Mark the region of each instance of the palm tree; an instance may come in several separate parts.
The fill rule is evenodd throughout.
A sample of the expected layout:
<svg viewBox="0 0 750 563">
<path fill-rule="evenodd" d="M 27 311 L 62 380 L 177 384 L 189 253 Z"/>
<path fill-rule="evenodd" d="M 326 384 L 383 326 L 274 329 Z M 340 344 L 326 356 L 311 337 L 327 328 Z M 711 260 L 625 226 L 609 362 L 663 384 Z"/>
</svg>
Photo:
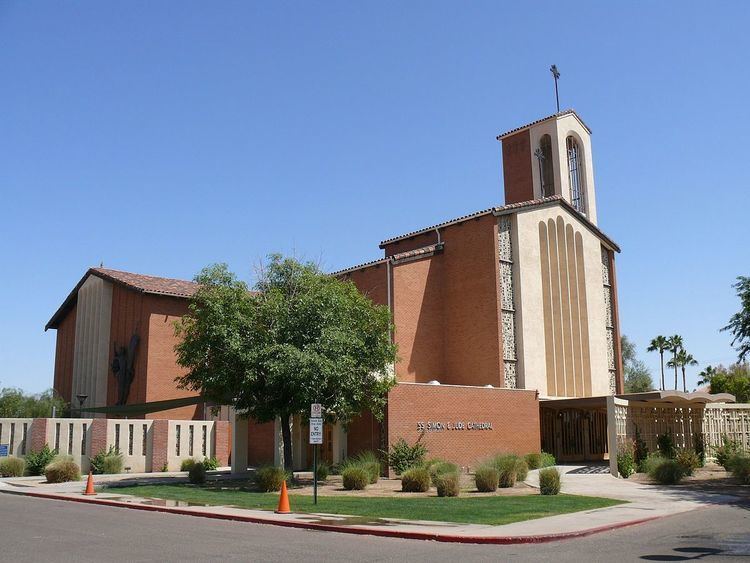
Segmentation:
<svg viewBox="0 0 750 563">
<path fill-rule="evenodd" d="M 710 365 L 708 365 L 699 374 L 700 380 L 696 383 L 701 386 L 704 385 L 710 385 L 712 379 L 717 373 L 717 369 Z"/>
<path fill-rule="evenodd" d="M 674 389 L 677 390 L 678 386 L 678 368 L 677 357 L 678 351 L 682 349 L 684 344 L 683 338 L 679 335 L 674 335 L 668 338 L 668 350 L 672 352 L 673 356 L 672 360 L 667 363 L 668 367 L 674 367 L 675 378 L 675 382 Z"/>
<path fill-rule="evenodd" d="M 669 340 L 664 336 L 660 335 L 651 340 L 651 341 L 647 351 L 658 351 L 660 355 L 661 371 L 661 385 L 660 389 L 665 390 L 664 362 L 664 352 L 669 349 Z"/>
<path fill-rule="evenodd" d="M 689 355 L 685 349 L 681 349 L 678 353 L 678 362 L 681 368 L 683 381 L 683 390 L 687 393 L 686 382 L 686 366 L 694 366 L 698 364 L 698 363 L 690 353 Z"/>
</svg>

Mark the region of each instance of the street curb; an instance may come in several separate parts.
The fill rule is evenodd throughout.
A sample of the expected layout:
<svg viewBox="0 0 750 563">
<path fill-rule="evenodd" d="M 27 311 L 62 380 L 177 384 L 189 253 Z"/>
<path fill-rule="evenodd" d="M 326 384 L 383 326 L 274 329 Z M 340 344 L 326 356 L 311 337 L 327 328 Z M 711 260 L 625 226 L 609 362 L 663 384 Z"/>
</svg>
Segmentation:
<svg viewBox="0 0 750 563">
<path fill-rule="evenodd" d="M 61 496 L 53 494 L 0 489 L 0 493 L 39 498 L 99 505 L 153 512 L 157 512 L 250 523 L 271 525 L 283 527 L 342 533 L 407 539 L 435 541 L 449 543 L 484 544 L 504 545 L 545 543 L 589 536 L 599 533 L 633 526 L 669 517 L 671 514 L 644 518 L 600 526 L 579 531 L 528 536 L 462 536 L 434 533 L 403 531 L 364 527 L 356 528 L 306 522 L 285 521 L 249 516 L 192 511 L 186 509 L 129 503 L 111 500 L 80 497 Z"/>
</svg>

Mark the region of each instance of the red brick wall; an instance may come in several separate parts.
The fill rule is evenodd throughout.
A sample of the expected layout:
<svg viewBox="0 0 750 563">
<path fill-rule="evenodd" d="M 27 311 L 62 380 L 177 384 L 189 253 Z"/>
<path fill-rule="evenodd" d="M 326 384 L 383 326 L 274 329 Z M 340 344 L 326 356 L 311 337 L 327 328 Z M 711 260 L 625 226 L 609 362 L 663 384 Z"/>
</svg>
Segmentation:
<svg viewBox="0 0 750 563">
<path fill-rule="evenodd" d="M 168 458 L 168 446 L 169 424 L 169 420 L 157 419 L 153 421 L 151 429 L 152 433 L 152 466 L 151 471 L 158 472 L 167 464 Z"/>
<path fill-rule="evenodd" d="M 90 452 L 91 456 L 94 456 L 100 452 L 107 450 L 107 419 L 101 418 L 92 419 L 90 430 L 91 434 L 90 447 Z"/>
<path fill-rule="evenodd" d="M 274 422 L 262 423 L 258 423 L 252 420 L 248 420 L 248 466 L 254 466 L 274 463 L 275 445 L 275 427 Z"/>
<path fill-rule="evenodd" d="M 396 376 L 399 381 L 422 382 L 433 380 L 445 381 L 448 377 L 444 357 L 446 320 L 444 315 L 443 270 L 445 259 L 441 254 L 429 258 L 393 265 L 393 308 L 395 331 L 395 342 L 398 348 L 399 360 L 396 365 Z"/>
<path fill-rule="evenodd" d="M 503 171 L 505 195 L 505 204 L 511 204 L 534 199 L 533 185 L 530 134 L 528 129 L 502 140 Z"/>
<path fill-rule="evenodd" d="M 384 264 L 378 264 L 348 273 L 340 276 L 340 279 L 353 282 L 359 291 L 370 298 L 374 303 L 383 305 L 387 303 L 387 266 Z"/>
<path fill-rule="evenodd" d="M 37 418 L 32 421 L 30 431 L 29 429 L 30 439 L 27 446 L 27 451 L 38 452 L 43 448 L 46 442 L 46 434 L 48 422 L 49 419 L 45 418 Z M 49 444 L 50 448 L 54 448 L 54 444 Z"/>
<path fill-rule="evenodd" d="M 72 384 L 76 315 L 77 307 L 75 304 L 60 323 L 57 329 L 53 388 L 55 392 L 67 402 L 72 404 L 73 400 Z"/>
<path fill-rule="evenodd" d="M 422 436 L 421 441 L 428 449 L 428 457 L 439 457 L 455 462 L 462 466 L 475 466 L 478 461 L 495 453 L 510 452 L 521 454 L 540 451 L 539 403 L 535 391 L 476 387 L 436 386 L 413 384 L 400 384 L 390 391 L 388 401 L 388 443 L 392 444 L 401 437 L 413 444 Z M 417 422 L 434 422 L 449 423 L 492 422 L 492 430 L 448 430 L 419 433 Z"/>
<path fill-rule="evenodd" d="M 420 248 L 437 243 L 438 241 L 437 234 L 433 229 L 424 233 L 420 234 L 404 239 L 387 244 L 384 248 L 385 257 L 404 252 Z M 444 231 L 444 227 L 441 231 L 441 236 Z"/>
<path fill-rule="evenodd" d="M 184 389 L 178 389 L 175 378 L 185 374 L 186 370 L 177 364 L 174 347 L 180 342 L 174 333 L 174 323 L 187 313 L 189 301 L 186 299 L 152 295 L 146 295 L 143 300 L 144 314 L 148 324 L 147 365 L 146 399 L 148 402 L 197 396 L 195 392 Z M 203 404 L 156 412 L 153 417 L 175 419 L 203 419 Z"/>
<path fill-rule="evenodd" d="M 113 283 L 109 354 L 109 366 L 114 358 L 114 345 L 127 347 L 133 334 L 138 334 L 140 339 L 136 354 L 133 379 L 128 398 L 129 405 L 146 402 L 147 356 L 146 352 L 149 338 L 147 317 L 144 311 L 144 294 L 126 288 L 118 284 Z M 112 406 L 116 404 L 118 396 L 117 381 L 109 371 L 108 380 L 107 406 Z"/>
<path fill-rule="evenodd" d="M 215 456 L 219 462 L 219 467 L 229 465 L 229 458 L 231 446 L 230 425 L 228 421 L 215 421 L 215 436 L 214 434 Z"/>
<path fill-rule="evenodd" d="M 347 427 L 347 456 L 351 457 L 362 451 L 368 450 L 376 452 L 381 449 L 381 425 L 370 412 L 365 412 L 354 418 Z"/>
<path fill-rule="evenodd" d="M 500 327 L 499 280 L 497 248 L 497 220 L 492 214 L 453 226 L 444 230 L 445 251 L 436 258 L 443 261 L 442 306 L 444 311 L 445 347 L 445 378 L 441 383 L 468 385 L 480 385 L 491 384 L 499 387 L 503 384 L 502 361 L 502 347 Z"/>
</svg>

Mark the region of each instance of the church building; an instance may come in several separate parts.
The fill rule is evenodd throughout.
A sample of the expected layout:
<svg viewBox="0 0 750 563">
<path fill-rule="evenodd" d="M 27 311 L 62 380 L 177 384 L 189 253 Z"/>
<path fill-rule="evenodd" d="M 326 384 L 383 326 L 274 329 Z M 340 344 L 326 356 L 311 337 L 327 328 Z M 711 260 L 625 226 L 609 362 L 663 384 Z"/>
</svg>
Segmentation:
<svg viewBox="0 0 750 563">
<path fill-rule="evenodd" d="M 502 144 L 505 203 L 381 241 L 382 258 L 331 274 L 352 283 L 376 303 L 387 305 L 392 312 L 399 360 L 393 368 L 399 384 L 389 393 L 387 412 L 382 422 L 365 412 L 346 427 L 338 424 L 325 427 L 323 457 L 332 463 L 362 450 L 383 450 L 399 439 L 424 442 L 432 456 L 443 457 L 468 467 L 485 456 L 500 452 L 560 451 L 561 433 L 571 433 L 575 459 L 603 459 L 606 455 L 606 415 L 599 410 L 557 409 L 553 406 L 624 392 L 614 257 L 620 248 L 598 227 L 590 128 L 570 109 L 511 130 L 496 137 Z M 123 345 L 138 330 L 140 352 L 133 373 L 133 389 L 126 403 L 185 397 L 169 380 L 182 373 L 174 359 L 175 336 L 164 323 L 185 312 L 194 287 L 187 282 L 91 268 L 47 326 L 58 330 L 54 388 L 70 401 L 84 385 L 99 407 L 117 403 L 110 371 L 115 353 L 113 338 Z M 280 461 L 280 423 L 257 424 L 237 419 L 234 427 L 233 466 Z M 310 464 L 305 425 L 297 418 L 292 432 L 295 464 L 302 469 Z M 141 298 L 141 308 L 134 312 L 127 300 Z M 183 409 L 186 417 L 200 416 L 200 409 Z M 130 329 L 121 328 L 127 316 Z"/>
</svg>

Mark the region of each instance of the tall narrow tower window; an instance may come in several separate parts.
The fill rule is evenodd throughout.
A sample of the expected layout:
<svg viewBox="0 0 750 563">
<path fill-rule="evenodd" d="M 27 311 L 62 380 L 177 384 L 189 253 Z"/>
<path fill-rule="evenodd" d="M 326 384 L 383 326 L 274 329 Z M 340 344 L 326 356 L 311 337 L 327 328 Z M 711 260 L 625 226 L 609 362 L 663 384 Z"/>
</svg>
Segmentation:
<svg viewBox="0 0 750 563">
<path fill-rule="evenodd" d="M 537 155 L 539 159 L 539 164 L 541 183 L 541 191 L 542 197 L 552 197 L 555 193 L 552 154 L 551 139 L 550 135 L 545 134 L 540 138 L 539 149 Z"/>
<path fill-rule="evenodd" d="M 583 180 L 583 170 L 580 147 L 575 139 L 571 135 L 566 139 L 570 192 L 570 201 L 574 208 L 582 214 L 586 214 L 586 209 Z"/>
</svg>

